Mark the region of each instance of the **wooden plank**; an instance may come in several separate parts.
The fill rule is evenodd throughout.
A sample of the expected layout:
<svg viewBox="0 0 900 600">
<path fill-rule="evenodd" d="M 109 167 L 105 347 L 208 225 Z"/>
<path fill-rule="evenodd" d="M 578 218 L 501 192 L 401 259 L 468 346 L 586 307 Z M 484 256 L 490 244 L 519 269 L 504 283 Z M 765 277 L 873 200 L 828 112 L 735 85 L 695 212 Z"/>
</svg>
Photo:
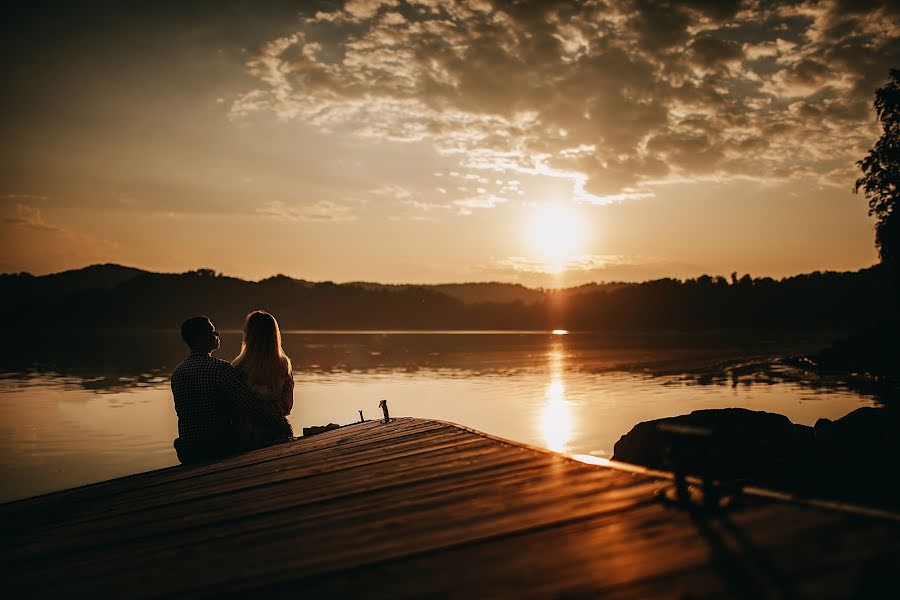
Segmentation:
<svg viewBox="0 0 900 600">
<path fill-rule="evenodd" d="M 97 529 L 100 521 L 107 526 L 115 526 L 117 518 L 135 516 L 127 519 L 129 537 L 136 536 L 140 525 L 149 525 L 152 531 L 163 532 L 169 527 L 178 528 L 195 527 L 199 523 L 226 520 L 230 518 L 268 518 L 270 513 L 280 510 L 309 509 L 308 505 L 314 503 L 329 503 L 356 494 L 372 495 L 385 488 L 410 485 L 421 482 L 425 478 L 439 478 L 446 474 L 462 473 L 456 463 L 439 471 L 432 470 L 422 473 L 421 467 L 429 467 L 428 463 L 416 463 L 420 468 L 409 471 L 400 471 L 384 477 L 380 477 L 361 493 L 359 481 L 348 481 L 339 473 L 323 481 L 324 475 L 312 487 L 305 481 L 294 480 L 293 485 L 281 487 L 274 493 L 258 498 L 258 488 L 237 491 L 225 504 L 220 496 L 197 497 L 190 502 L 153 506 L 143 510 L 136 506 L 129 511 L 111 515 L 110 520 L 97 519 L 66 521 L 53 527 L 45 528 L 41 537 L 51 543 L 67 545 L 68 541 L 60 542 L 59 538 L 77 535 L 79 544 L 87 540 L 84 536 Z M 487 461 L 487 452 L 477 456 L 484 459 L 471 468 L 470 472 L 492 472 L 524 460 L 504 459 L 499 462 Z M 455 448 L 450 448 L 440 455 L 433 457 L 435 462 L 453 458 Z M 248 514 L 243 503 L 254 500 L 254 510 Z M 24 553 L 29 547 L 20 545 L 16 553 Z M 108 539 L 111 533 L 103 531 L 97 534 Z"/>
<path fill-rule="evenodd" d="M 453 429 L 447 424 L 434 421 L 405 418 L 393 420 L 387 427 L 382 422 L 369 422 L 351 425 L 309 438 L 300 438 L 293 443 L 281 444 L 203 465 L 184 467 L 171 467 L 47 494 L 0 505 L 0 517 L 12 520 L 21 507 L 26 514 L 32 512 L 37 504 L 44 504 L 57 509 L 61 503 L 72 504 L 97 498 L 106 498 L 129 491 L 150 489 L 154 487 L 166 485 L 173 481 L 203 477 L 233 470 L 240 470 L 253 465 L 271 464 L 282 459 L 313 452 L 326 448 L 353 444 L 376 445 L 385 439 L 398 440 L 404 435 L 431 431 Z"/>
<path fill-rule="evenodd" d="M 317 476 L 336 471 L 348 471 L 352 469 L 370 467 L 377 463 L 406 458 L 421 454 L 428 454 L 455 448 L 460 451 L 465 446 L 479 445 L 483 448 L 491 447 L 490 442 L 453 432 L 429 437 L 425 444 L 417 440 L 399 442 L 386 448 L 369 449 L 348 454 L 338 450 L 326 455 L 317 455 L 314 462 L 294 460 L 284 466 L 267 468 L 261 468 L 256 464 L 250 465 L 236 473 L 229 473 L 227 478 L 219 477 L 205 477 L 201 480 L 179 480 L 163 487 L 156 486 L 150 489 L 133 491 L 124 496 L 120 494 L 111 502 L 104 502 L 101 517 L 106 518 L 118 507 L 138 507 L 142 511 L 155 506 L 184 502 L 196 497 L 208 498 L 258 486 L 271 485 L 279 482 Z"/>
<path fill-rule="evenodd" d="M 302 483 L 292 489 L 284 489 L 263 504 L 256 503 L 252 514 L 246 516 L 240 496 L 235 497 L 225 506 L 214 512 L 218 498 L 205 499 L 201 505 L 188 508 L 177 506 L 166 512 L 151 510 L 141 514 L 139 519 L 129 521 L 128 536 L 133 538 L 146 529 L 158 535 L 166 535 L 169 527 L 182 529 L 198 527 L 203 524 L 217 524 L 231 519 L 250 520 L 267 519 L 270 527 L 282 517 L 296 527 L 309 520 L 314 530 L 319 522 L 318 506 L 326 506 L 331 512 L 349 502 L 348 512 L 365 521 L 372 510 L 384 513 L 383 505 L 394 507 L 407 506 L 407 489 L 414 488 L 416 500 L 421 500 L 432 493 L 449 498 L 467 486 L 463 476 L 472 473 L 482 476 L 491 466 L 506 469 L 515 462 L 522 463 L 534 457 L 524 457 L 507 454 L 496 457 L 500 462 L 492 466 L 484 451 L 477 454 L 478 461 L 470 465 L 467 471 L 460 470 L 457 457 L 449 453 L 441 455 L 457 461 L 436 471 L 434 466 L 421 464 L 411 471 L 395 473 L 390 479 L 377 477 L 364 490 L 362 499 L 348 493 L 354 489 L 338 479 L 344 490 L 335 490 L 320 486 L 308 488 Z M 17 554 L 48 551 L 52 547 L 62 545 L 78 549 L 97 537 L 97 544 L 111 536 L 105 529 L 91 538 L 89 522 L 86 527 L 69 527 L 50 531 L 37 550 L 32 545 L 22 544 L 17 545 Z M 530 479 L 525 477 L 511 478 L 511 483 L 518 485 L 527 484 L 532 480 L 547 486 L 547 471 L 544 467 L 541 472 Z M 489 479 L 480 482 L 481 486 L 490 485 L 495 487 L 503 481 L 496 472 L 488 472 Z M 609 478 L 610 472 L 596 471 L 595 479 Z M 252 531 L 262 531 L 264 526 L 252 522 L 249 526 Z M 291 512 L 303 509 L 303 518 L 297 518 Z M 471 490 L 476 495 L 482 495 L 483 488 Z M 112 531 L 119 531 L 114 521 L 110 521 Z M 578 488 L 569 487 L 567 493 L 575 493 Z M 277 511 L 284 512 L 283 517 L 273 515 Z M 626 482 L 634 481 L 632 477 L 624 476 Z M 361 483 L 352 484 L 358 492 Z M 594 485 L 583 480 L 579 485 Z M 236 524 L 229 523 L 234 533 Z M 532 489 L 531 493 L 540 493 L 539 489 Z M 362 505 L 354 506 L 362 500 Z"/>
<path fill-rule="evenodd" d="M 344 443 L 353 435 L 340 438 L 321 441 L 313 438 L 319 444 L 311 444 L 306 440 L 292 444 L 285 444 L 249 453 L 240 457 L 226 459 L 218 463 L 196 467 L 175 467 L 112 481 L 123 482 L 120 486 L 105 482 L 16 502 L 0 506 L 0 518 L 23 529 L 30 529 L 40 524 L 32 520 L 37 517 L 44 521 L 55 518 L 73 519 L 77 513 L 86 514 L 92 501 L 99 498 L 103 501 L 103 511 L 109 510 L 116 497 L 127 503 L 137 503 L 146 494 L 169 495 L 177 488 L 173 484 L 179 481 L 191 486 L 201 486 L 209 477 L 213 477 L 213 486 L 218 485 L 217 474 L 225 475 L 235 480 L 252 475 L 256 470 L 263 469 L 269 473 L 278 468 L 279 461 L 296 459 L 298 455 L 305 455 L 333 448 L 335 443 Z M 394 438 L 400 443 L 410 435 L 426 433 L 430 431 L 452 431 L 444 424 L 433 425 L 410 432 L 409 428 L 397 428 L 403 434 Z M 338 451 L 342 456 L 363 447 L 376 443 L 383 438 L 376 438 L 375 442 L 363 439 L 357 444 L 342 446 Z M 47 504 L 47 510 L 37 511 L 35 506 Z M 332 457 L 319 454 L 323 463 Z M 337 432 L 329 432 L 318 437 L 323 437 Z"/>
<path fill-rule="evenodd" d="M 789 504 L 782 501 L 751 499 L 732 513 L 710 514 L 686 511 L 660 501 L 658 492 L 671 483 L 656 477 L 578 463 L 557 454 L 525 447 L 438 421 L 403 419 L 388 424 L 365 423 L 197 467 L 168 469 L 1 506 L 0 568 L 9 588 L 27 590 L 32 595 L 96 596 L 101 594 L 214 596 L 242 592 L 275 596 L 347 597 L 364 591 L 370 597 L 471 596 L 550 597 L 554 596 L 669 597 L 676 595 L 737 597 L 853 595 L 878 572 L 870 565 L 900 566 L 900 523 Z"/>
</svg>

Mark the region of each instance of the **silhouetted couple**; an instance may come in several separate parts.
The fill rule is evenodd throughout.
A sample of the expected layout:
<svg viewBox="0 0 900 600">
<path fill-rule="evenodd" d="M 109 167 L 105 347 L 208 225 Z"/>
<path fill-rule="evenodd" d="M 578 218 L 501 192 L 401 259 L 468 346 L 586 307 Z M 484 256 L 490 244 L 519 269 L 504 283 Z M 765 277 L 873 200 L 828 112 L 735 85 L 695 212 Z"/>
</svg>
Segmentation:
<svg viewBox="0 0 900 600">
<path fill-rule="evenodd" d="M 293 434 L 286 417 L 292 409 L 294 384 L 290 360 L 282 349 L 280 332 L 276 319 L 265 311 L 254 311 L 247 316 L 240 354 L 230 363 L 210 356 L 220 345 L 219 335 L 209 318 L 203 316 L 190 318 L 182 324 L 181 334 L 191 353 L 172 373 L 171 384 L 178 421 L 178 437 L 173 443 L 181 463 L 205 462 L 236 453 L 291 439 Z"/>
</svg>

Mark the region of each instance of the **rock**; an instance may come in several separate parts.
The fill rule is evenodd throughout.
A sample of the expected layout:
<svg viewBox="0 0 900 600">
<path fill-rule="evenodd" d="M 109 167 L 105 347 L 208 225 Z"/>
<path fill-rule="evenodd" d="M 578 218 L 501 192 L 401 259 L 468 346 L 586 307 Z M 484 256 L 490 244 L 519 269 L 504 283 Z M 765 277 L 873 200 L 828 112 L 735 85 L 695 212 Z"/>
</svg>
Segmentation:
<svg viewBox="0 0 900 600">
<path fill-rule="evenodd" d="M 640 423 L 615 444 L 613 459 L 645 466 L 728 481 L 739 481 L 806 496 L 824 497 L 897 507 L 900 503 L 900 411 L 883 408 L 862 407 L 835 421 L 820 419 L 813 428 L 794 424 L 783 415 L 734 408 L 696 411 L 689 414 Z"/>
<path fill-rule="evenodd" d="M 813 441 L 812 428 L 795 425 L 783 415 L 736 408 L 728 409 L 700 410 L 685 415 L 640 423 L 615 444 L 613 459 L 640 464 L 660 469 L 685 471 L 696 474 L 725 474 L 738 479 L 755 478 L 764 472 L 770 471 L 773 465 L 785 463 L 785 458 L 810 451 Z M 698 430 L 693 433 L 683 430 L 685 426 Z"/>
</svg>

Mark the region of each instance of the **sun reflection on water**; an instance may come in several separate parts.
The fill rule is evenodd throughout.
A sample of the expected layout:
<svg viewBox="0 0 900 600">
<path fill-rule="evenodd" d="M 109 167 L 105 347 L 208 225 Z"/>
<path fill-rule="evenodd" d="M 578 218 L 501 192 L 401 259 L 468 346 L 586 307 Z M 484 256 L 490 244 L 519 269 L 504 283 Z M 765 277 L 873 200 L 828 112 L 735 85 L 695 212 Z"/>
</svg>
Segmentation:
<svg viewBox="0 0 900 600">
<path fill-rule="evenodd" d="M 552 450 L 559 452 L 566 452 L 573 434 L 574 422 L 570 403 L 566 397 L 565 385 L 563 379 L 563 352 L 561 344 L 555 344 L 553 348 L 548 354 L 549 361 L 550 381 L 545 390 L 544 397 L 544 404 L 540 414 L 540 428 L 544 441 L 544 445 Z"/>
</svg>

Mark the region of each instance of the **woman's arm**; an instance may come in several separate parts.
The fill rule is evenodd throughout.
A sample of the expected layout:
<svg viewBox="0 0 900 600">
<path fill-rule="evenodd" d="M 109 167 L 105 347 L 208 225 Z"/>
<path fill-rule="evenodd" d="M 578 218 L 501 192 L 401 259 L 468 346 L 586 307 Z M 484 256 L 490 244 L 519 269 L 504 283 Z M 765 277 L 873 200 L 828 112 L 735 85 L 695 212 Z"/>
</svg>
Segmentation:
<svg viewBox="0 0 900 600">
<path fill-rule="evenodd" d="M 289 415 L 292 409 L 294 400 L 293 398 L 294 382 L 292 373 L 289 373 L 283 385 L 281 395 L 281 402 L 284 409 L 284 415 Z"/>
<path fill-rule="evenodd" d="M 238 375 L 238 371 L 225 361 L 218 361 L 219 369 L 216 383 L 217 389 L 225 398 L 228 403 L 236 410 L 238 415 L 247 415 L 263 424 L 268 424 L 287 437 L 292 437 L 293 433 L 287 420 L 281 415 L 276 413 L 273 408 L 258 400 Z"/>
</svg>

